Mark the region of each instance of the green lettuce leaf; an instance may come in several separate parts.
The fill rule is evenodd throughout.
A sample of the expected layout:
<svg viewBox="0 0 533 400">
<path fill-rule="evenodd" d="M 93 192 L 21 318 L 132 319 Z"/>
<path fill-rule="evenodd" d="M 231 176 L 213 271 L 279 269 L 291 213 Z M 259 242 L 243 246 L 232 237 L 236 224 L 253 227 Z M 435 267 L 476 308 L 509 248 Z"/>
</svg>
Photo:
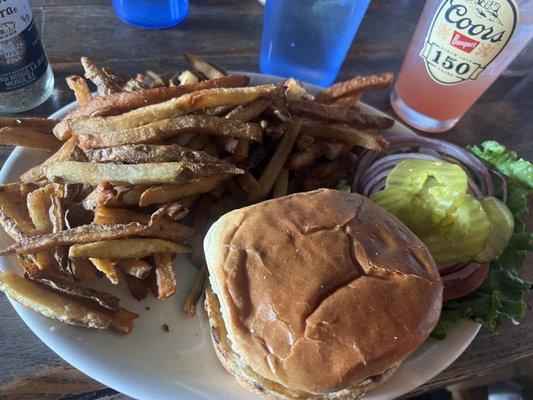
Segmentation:
<svg viewBox="0 0 533 400">
<path fill-rule="evenodd" d="M 338 190 L 350 193 L 351 191 L 351 186 L 348 184 L 346 179 L 341 179 L 338 183 L 337 188 Z"/>
<path fill-rule="evenodd" d="M 495 141 L 487 141 L 482 143 L 480 147 L 476 146 L 467 146 L 467 149 L 490 167 L 497 170 L 509 178 L 510 184 L 521 187 L 529 194 L 533 191 L 533 165 L 528 161 L 518 157 L 516 152 L 507 149 L 502 145 Z"/>
<path fill-rule="evenodd" d="M 531 163 L 518 157 L 514 151 L 507 150 L 504 146 L 494 141 L 484 142 L 480 147 L 472 146 L 467 148 L 490 168 L 503 174 L 508 180 L 508 193 L 507 204 L 513 215 L 515 222 L 514 233 L 506 249 L 502 255 L 491 262 L 489 272 L 486 280 L 477 290 L 462 298 L 445 302 L 439 322 L 432 333 L 432 337 L 443 340 L 449 328 L 462 319 L 471 319 L 481 324 L 496 333 L 504 321 L 509 320 L 517 325 L 526 312 L 526 304 L 523 299 L 525 293 L 532 288 L 532 284 L 522 279 L 518 274 L 526 259 L 527 251 L 533 251 L 533 233 L 525 231 L 525 225 L 521 218 L 528 212 L 527 196 L 533 192 L 533 167 Z"/>
</svg>

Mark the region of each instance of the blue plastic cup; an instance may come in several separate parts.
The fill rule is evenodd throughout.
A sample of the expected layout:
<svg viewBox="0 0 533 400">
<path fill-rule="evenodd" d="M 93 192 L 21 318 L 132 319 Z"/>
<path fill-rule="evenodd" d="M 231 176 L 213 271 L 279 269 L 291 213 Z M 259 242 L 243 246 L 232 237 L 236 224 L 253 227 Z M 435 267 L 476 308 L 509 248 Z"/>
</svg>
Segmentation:
<svg viewBox="0 0 533 400">
<path fill-rule="evenodd" d="M 113 8 L 118 18 L 127 23 L 141 28 L 154 29 L 162 29 L 169 28 L 178 24 L 184 20 L 188 16 L 189 0 L 113 0 Z"/>
<path fill-rule="evenodd" d="M 265 10 L 263 24 L 263 33 L 260 58 L 260 69 L 262 73 L 287 77 L 291 76 L 316 85 L 325 87 L 333 83 L 343 62 L 369 4 L 370 0 L 267 0 Z"/>
</svg>

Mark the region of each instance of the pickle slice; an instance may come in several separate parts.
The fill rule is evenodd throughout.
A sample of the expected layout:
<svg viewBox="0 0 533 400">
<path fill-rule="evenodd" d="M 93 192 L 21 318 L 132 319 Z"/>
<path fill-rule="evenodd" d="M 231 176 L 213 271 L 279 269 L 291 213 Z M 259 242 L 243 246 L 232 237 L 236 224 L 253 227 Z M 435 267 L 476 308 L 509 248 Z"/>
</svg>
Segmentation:
<svg viewBox="0 0 533 400">
<path fill-rule="evenodd" d="M 372 194 L 369 198 L 375 203 L 379 205 L 394 215 L 398 217 L 402 210 L 409 208 L 410 204 L 413 194 L 403 188 L 393 188 L 379 191 Z"/>
<path fill-rule="evenodd" d="M 514 230 L 514 221 L 512 213 L 504 203 L 493 197 L 488 197 L 481 200 L 479 200 L 489 220 L 489 232 L 483 250 L 474 258 L 480 262 L 488 262 L 500 256 L 507 246 Z"/>
<path fill-rule="evenodd" d="M 431 196 L 433 204 L 440 204 L 443 209 L 458 205 L 464 198 L 467 192 L 468 183 L 465 171 L 458 165 L 446 162 L 421 159 L 409 159 L 401 162 L 394 167 L 387 177 L 385 189 L 387 190 L 397 187 L 403 188 L 413 193 L 423 192 L 424 197 Z"/>
<path fill-rule="evenodd" d="M 472 261 L 480 252 L 482 257 L 487 255 L 483 253 L 489 233 L 489 220 L 482 203 L 467 193 L 467 175 L 460 166 L 442 161 L 435 161 L 419 159 L 401 161 L 389 174 L 386 181 L 385 189 L 372 195 L 371 199 L 397 217 L 408 227 L 427 245 L 437 264 L 442 267 L 461 262 Z M 492 248 L 488 251 L 492 253 L 501 248 Z M 499 242 L 503 238 L 494 238 Z M 488 207 L 496 208 L 491 203 Z"/>
<path fill-rule="evenodd" d="M 421 240 L 427 245 L 436 262 L 440 266 L 446 266 L 460 262 L 465 262 L 474 259 L 477 254 L 483 250 L 489 233 L 489 220 L 485 211 L 481 204 L 478 200 L 467 194 L 465 199 L 461 206 L 457 207 L 446 219 L 446 224 L 442 223 L 433 230 L 430 234 L 421 236 Z"/>
</svg>

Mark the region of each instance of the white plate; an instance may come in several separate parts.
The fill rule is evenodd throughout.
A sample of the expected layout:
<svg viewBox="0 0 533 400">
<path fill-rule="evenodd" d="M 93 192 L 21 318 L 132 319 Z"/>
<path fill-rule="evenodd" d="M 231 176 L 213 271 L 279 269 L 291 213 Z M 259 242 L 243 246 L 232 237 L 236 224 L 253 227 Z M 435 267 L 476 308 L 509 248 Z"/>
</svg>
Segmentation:
<svg viewBox="0 0 533 400">
<path fill-rule="evenodd" d="M 97 288 L 106 290 L 120 297 L 124 306 L 140 315 L 131 334 L 124 336 L 108 331 L 99 331 L 65 325 L 37 314 L 15 303 L 14 308 L 32 331 L 50 348 L 74 367 L 105 385 L 137 399 L 256 399 L 257 397 L 241 388 L 232 377 L 221 367 L 212 347 L 208 322 L 200 305 L 198 318 L 186 317 L 181 309 L 187 291 L 195 275 L 195 268 L 183 257 L 178 257 L 176 263 L 178 290 L 176 295 L 162 302 L 150 297 L 141 302 L 133 300 L 124 286 L 115 287 L 101 279 Z M 445 340 L 438 342 L 430 340 L 409 357 L 386 384 L 367 395 L 367 399 L 392 399 L 406 393 L 435 376 L 454 361 L 466 348 L 474 338 L 480 327 L 475 323 L 464 321 L 453 328 Z M 46 158 L 46 153 L 35 150 L 18 148 L 13 151 L 0 172 L 0 184 L 17 181 L 21 173 Z M 21 272 L 14 257 L 2 257 L 0 261 L 0 269 Z M 280 80 L 273 77 L 250 74 L 255 85 Z M 76 105 L 71 104 L 53 114 L 51 118 L 61 118 Z M 391 133 L 413 133 L 406 127 L 396 122 Z M 12 242 L 4 234 L 0 239 L 2 247 Z M 382 114 L 369 106 L 363 106 L 366 111 L 373 114 Z M 164 332 L 161 326 L 166 323 L 171 328 L 169 333 Z"/>
</svg>

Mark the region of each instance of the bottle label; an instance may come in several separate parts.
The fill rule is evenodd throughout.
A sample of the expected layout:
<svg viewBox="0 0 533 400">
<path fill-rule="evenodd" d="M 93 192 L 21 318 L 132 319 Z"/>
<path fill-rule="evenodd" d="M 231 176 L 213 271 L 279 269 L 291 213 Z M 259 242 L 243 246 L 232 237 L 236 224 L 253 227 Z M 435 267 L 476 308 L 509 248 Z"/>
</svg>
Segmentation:
<svg viewBox="0 0 533 400">
<path fill-rule="evenodd" d="M 424 60 L 427 71 L 432 79 L 440 84 L 451 85 L 476 80 L 479 76 L 501 52 L 507 44 L 513 33 L 517 22 L 518 14 L 518 8 L 513 0 L 443 0 L 432 20 L 420 55 Z"/>
<path fill-rule="evenodd" d="M 0 0 L 0 93 L 20 89 L 33 83 L 45 73 L 48 66 L 48 62 L 27 2 L 22 0 Z"/>
</svg>

